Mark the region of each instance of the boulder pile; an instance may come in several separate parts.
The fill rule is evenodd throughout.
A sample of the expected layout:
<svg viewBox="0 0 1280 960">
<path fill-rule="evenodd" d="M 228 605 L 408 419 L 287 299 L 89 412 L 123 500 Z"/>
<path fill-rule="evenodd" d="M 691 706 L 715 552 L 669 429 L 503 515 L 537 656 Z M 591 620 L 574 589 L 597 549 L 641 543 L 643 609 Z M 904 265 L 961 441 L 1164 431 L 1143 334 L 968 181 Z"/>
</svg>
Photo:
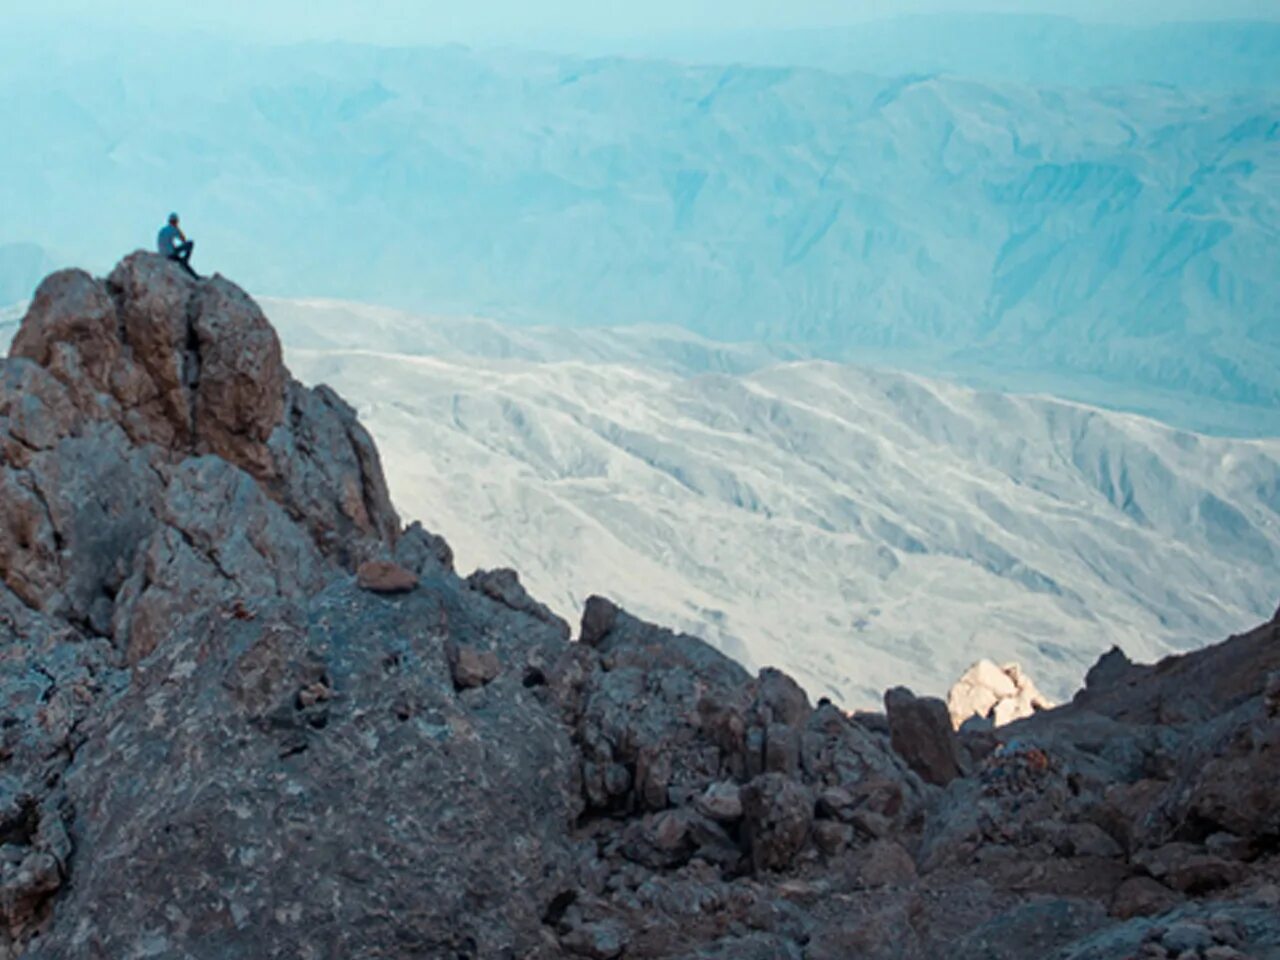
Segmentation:
<svg viewBox="0 0 1280 960">
<path fill-rule="evenodd" d="M 135 253 L 103 281 L 69 270 L 43 283 L 0 369 L 0 958 L 411 958 L 773 960 L 1280 956 L 1280 637 L 1277 624 L 1150 668 L 1106 657 L 1072 704 L 991 729 L 955 729 L 956 706 L 891 690 L 884 715 L 847 715 L 768 668 L 754 676 L 701 641 L 642 622 L 601 597 L 586 604 L 577 636 L 504 569 L 458 576 L 448 545 L 416 524 L 403 530 L 390 504 L 375 448 L 351 410 L 327 388 L 307 389 L 288 376 L 273 329 L 251 299 L 224 278 L 196 282 L 159 257 Z"/>
<path fill-rule="evenodd" d="M 1029 717 L 1038 711 L 1052 708 L 1054 704 L 1040 692 L 1032 680 L 1014 663 L 999 666 L 985 659 L 977 662 L 966 671 L 948 693 L 947 706 L 953 726 L 958 730 L 968 723 L 975 727 L 991 726 L 998 727 Z"/>
</svg>

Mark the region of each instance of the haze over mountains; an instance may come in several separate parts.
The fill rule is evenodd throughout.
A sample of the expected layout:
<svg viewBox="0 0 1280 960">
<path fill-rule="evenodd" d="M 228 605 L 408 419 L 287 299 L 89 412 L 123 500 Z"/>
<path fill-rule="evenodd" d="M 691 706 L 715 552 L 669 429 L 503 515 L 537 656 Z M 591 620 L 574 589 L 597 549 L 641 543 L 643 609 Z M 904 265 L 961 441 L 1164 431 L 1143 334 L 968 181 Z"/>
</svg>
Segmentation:
<svg viewBox="0 0 1280 960">
<path fill-rule="evenodd" d="M 1280 26 L 1181 25 L 1130 32 L 1008 17 L 925 30 L 914 54 L 893 25 L 828 38 L 829 52 L 792 58 L 846 71 L 446 49 L 390 50 L 339 44 L 261 47 L 204 38 L 184 39 L 177 71 L 164 44 L 112 38 L 44 47 L 9 38 L 1 73 L 0 125 L 14 141 L 48 148 L 7 151 L 0 164 L 1 241 L 36 242 L 55 259 L 98 267 L 150 238 L 169 206 L 180 207 L 197 242 L 197 260 L 240 278 L 255 292 L 344 298 L 555 324 L 672 324 L 716 338 L 800 344 L 818 354 L 965 376 L 996 388 L 1057 377 L 1056 391 L 1223 432 L 1263 434 L 1280 430 L 1280 330 L 1274 253 L 1280 233 L 1280 96 L 1275 78 Z M 973 79 L 928 70 L 970 70 L 979 50 L 1005 77 Z M 1082 50 L 1055 61 L 1045 50 Z"/>
<path fill-rule="evenodd" d="M 636 612 L 704 636 L 751 667 L 779 664 L 811 690 L 850 706 L 871 706 L 896 678 L 939 693 L 979 655 L 1019 660 L 1053 696 L 1069 697 L 1090 663 L 1116 642 L 1143 660 L 1198 645 L 1211 630 L 1242 629 L 1273 611 L 1280 547 L 1280 442 L 1212 439 L 1050 399 L 979 393 L 907 375 L 811 361 L 781 364 L 755 347 L 736 348 L 669 331 L 591 332 L 579 340 L 551 330 L 505 328 L 486 320 L 433 320 L 345 304 L 268 300 L 263 305 L 281 333 L 292 370 L 306 382 L 327 382 L 353 402 L 378 442 L 398 509 L 448 537 L 463 567 L 515 565 L 534 594 L 570 618 L 592 592 L 606 591 Z"/>
<path fill-rule="evenodd" d="M 618 42 L 609 49 L 634 56 L 662 56 L 693 62 L 734 62 L 787 67 L 803 66 L 835 72 L 855 71 L 883 76 L 949 74 L 982 80 L 1091 88 L 1157 84 L 1195 90 L 1274 89 L 1280 85 L 1280 63 L 1275 54 L 1280 41 L 1280 23 L 1225 19 L 1217 22 L 1105 23 L 1090 19 L 1078 1 L 1073 12 L 1083 20 L 1048 15 L 993 13 L 933 13 L 891 17 L 844 27 L 672 34 Z"/>
</svg>

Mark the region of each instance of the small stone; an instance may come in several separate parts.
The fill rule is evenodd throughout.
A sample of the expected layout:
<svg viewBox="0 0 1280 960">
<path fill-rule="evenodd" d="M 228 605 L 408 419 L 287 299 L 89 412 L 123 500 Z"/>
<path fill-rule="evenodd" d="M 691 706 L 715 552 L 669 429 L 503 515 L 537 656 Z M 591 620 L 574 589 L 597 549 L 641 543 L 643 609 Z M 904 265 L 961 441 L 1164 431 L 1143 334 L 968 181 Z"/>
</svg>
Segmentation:
<svg viewBox="0 0 1280 960">
<path fill-rule="evenodd" d="M 852 841 L 854 834 L 853 828 L 847 824 L 834 820 L 827 819 L 815 821 L 813 828 L 814 843 L 821 852 L 827 855 L 832 855 L 849 846 Z"/>
<path fill-rule="evenodd" d="M 905 798 L 901 782 L 881 777 L 873 777 L 859 783 L 854 791 L 857 804 L 859 808 L 890 818 L 896 817 L 903 808 Z"/>
<path fill-rule="evenodd" d="M 1248 840 L 1231 833 L 1221 832 L 1210 835 L 1205 841 L 1206 851 L 1212 856 L 1226 860 L 1247 860 L 1251 852 L 1251 845 Z"/>
<path fill-rule="evenodd" d="M 1162 945 L 1175 956 L 1189 951 L 1193 953 L 1214 946 L 1214 936 L 1208 928 L 1198 923 L 1187 921 L 1177 921 L 1169 925 L 1161 938 Z"/>
<path fill-rule="evenodd" d="M 1208 925 L 1216 941 L 1223 945 L 1236 946 L 1243 944 L 1245 937 L 1240 925 L 1235 918 L 1227 914 L 1215 914 L 1209 918 Z"/>
<path fill-rule="evenodd" d="M 743 813 L 743 808 L 740 789 L 737 784 L 730 782 L 720 782 L 709 785 L 706 790 L 695 802 L 696 809 L 705 816 L 718 822 L 730 822 L 740 819 Z"/>
<path fill-rule="evenodd" d="M 743 853 L 738 845 L 721 825 L 705 817 L 694 814 L 686 818 L 686 836 L 695 849 L 695 863 L 702 862 L 726 870 L 735 870 L 743 858 Z"/>
<path fill-rule="evenodd" d="M 901 886 L 914 882 L 918 876 L 915 864 L 909 853 L 897 842 L 890 840 L 879 840 L 869 845 L 860 859 L 858 876 L 862 885 L 869 887 Z"/>
<path fill-rule="evenodd" d="M 688 831 L 688 824 L 684 817 L 674 811 L 665 811 L 656 815 L 651 825 L 650 832 L 651 841 L 656 848 L 665 852 L 672 852 L 678 850 L 684 845 Z"/>
<path fill-rule="evenodd" d="M 1111 915 L 1122 920 L 1127 920 L 1135 917 L 1154 916 L 1165 912 L 1182 900 L 1176 893 L 1152 878 L 1139 876 L 1130 878 L 1121 883 L 1113 896 L 1110 908 Z"/>
<path fill-rule="evenodd" d="M 764 772 L 775 772 L 793 776 L 799 770 L 800 744 L 800 731 L 794 727 L 781 723 L 771 723 L 765 731 Z"/>
<path fill-rule="evenodd" d="M 866 836 L 879 839 L 886 837 L 892 832 L 893 826 L 892 820 L 885 816 L 869 810 L 861 809 L 854 811 L 850 818 L 850 822 L 858 832 Z"/>
<path fill-rule="evenodd" d="M 332 697 L 332 690 L 322 681 L 317 681 L 303 687 L 298 694 L 299 705 L 303 708 L 308 708 L 316 704 L 329 701 Z"/>
<path fill-rule="evenodd" d="M 1280 908 L 1280 885 L 1274 884 L 1265 884 L 1254 889 L 1249 896 L 1249 901 L 1265 906 Z"/>
<path fill-rule="evenodd" d="M 810 790 L 778 773 L 760 775 L 742 790 L 745 830 L 753 865 L 758 870 L 786 869 L 808 844 L 813 817 L 814 800 Z"/>
<path fill-rule="evenodd" d="M 1121 856 L 1123 851 L 1118 843 L 1096 824 L 1085 822 L 1067 825 L 1064 838 L 1072 855 L 1082 857 L 1112 858 Z"/>
<path fill-rule="evenodd" d="M 463 645 L 456 648 L 455 654 L 451 659 L 452 676 L 455 688 L 461 690 L 485 686 L 501 673 L 501 662 L 493 651 L 479 651 L 472 647 Z"/>
<path fill-rule="evenodd" d="M 614 628 L 620 611 L 617 606 L 608 599 L 598 596 L 591 596 L 585 605 L 580 628 L 580 642 L 588 646 L 597 646 Z"/>
<path fill-rule="evenodd" d="M 357 582 L 360 588 L 378 594 L 390 595 L 410 592 L 416 588 L 418 583 L 417 576 L 400 565 L 390 561 L 380 560 L 372 560 L 360 564 L 357 573 Z"/>
<path fill-rule="evenodd" d="M 584 924 L 575 928 L 561 938 L 560 943 L 568 953 L 593 960 L 612 960 L 622 955 L 626 943 L 623 931 L 616 923 L 602 921 Z"/>
<path fill-rule="evenodd" d="M 1247 866 L 1236 861 L 1231 861 L 1205 854 L 1190 857 L 1172 867 L 1165 879 L 1169 886 L 1188 894 L 1198 895 L 1230 886 L 1240 881 L 1247 873 Z"/>
<path fill-rule="evenodd" d="M 852 813 L 856 805 L 855 799 L 851 792 L 841 786 L 823 788 L 818 794 L 816 804 L 817 816 L 821 818 L 847 820 Z"/>
</svg>

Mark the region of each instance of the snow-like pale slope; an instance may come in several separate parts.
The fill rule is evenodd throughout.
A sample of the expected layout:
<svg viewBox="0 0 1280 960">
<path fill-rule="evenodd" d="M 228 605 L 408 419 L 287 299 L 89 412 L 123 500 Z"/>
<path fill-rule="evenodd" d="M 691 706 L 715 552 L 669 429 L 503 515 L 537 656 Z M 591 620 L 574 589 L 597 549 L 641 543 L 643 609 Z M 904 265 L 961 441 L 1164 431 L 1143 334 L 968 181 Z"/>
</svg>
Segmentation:
<svg viewBox="0 0 1280 960">
<path fill-rule="evenodd" d="M 328 382 L 354 403 L 377 439 L 398 507 L 450 539 L 462 566 L 515 566 L 533 593 L 573 620 L 590 592 L 606 593 L 646 617 L 700 633 L 751 666 L 777 664 L 794 673 L 813 694 L 869 706 L 893 682 L 939 693 L 979 656 L 1019 660 L 1046 690 L 1062 698 L 1078 685 L 1087 666 L 1114 642 L 1144 660 L 1209 641 L 1271 615 L 1280 553 L 1280 442 L 1214 439 L 1174 430 L 1157 423 L 1044 398 L 983 393 L 907 375 L 811 361 L 770 364 L 752 350 L 708 374 L 705 358 L 734 348 L 637 332 L 576 339 L 555 331 L 509 330 L 482 320 L 434 321 L 349 305 L 265 301 L 295 373 L 308 382 Z"/>
<path fill-rule="evenodd" d="M 171 206 L 182 210 L 202 270 L 220 270 L 256 292 L 331 296 L 563 325 L 674 324 L 718 339 L 800 344 L 829 358 L 862 361 L 868 352 L 890 350 L 917 370 L 965 366 L 1032 376 L 1090 377 L 1110 391 L 1160 389 L 1244 406 L 1223 431 L 1280 432 L 1280 95 L 1275 87 L 1213 91 L 1151 85 L 1094 88 L 1055 85 L 1052 69 L 1029 84 L 926 73 L 885 77 L 788 67 L 698 66 L 667 61 L 319 44 L 277 49 L 193 37 L 181 46 L 181 62 L 113 40 L 66 49 L 0 37 L 0 129 L 17 149 L 0 151 L 0 241 L 31 240 L 103 272 L 127 249 L 148 245 Z M 1182 28 L 1175 43 L 1146 41 L 1143 48 L 1205 73 L 1237 47 L 1256 63 L 1280 62 L 1280 32 L 1232 30 L 1202 48 L 1195 29 Z M 1055 30 L 1076 38 L 1079 24 L 1050 21 L 1040 46 L 1057 49 Z"/>
</svg>

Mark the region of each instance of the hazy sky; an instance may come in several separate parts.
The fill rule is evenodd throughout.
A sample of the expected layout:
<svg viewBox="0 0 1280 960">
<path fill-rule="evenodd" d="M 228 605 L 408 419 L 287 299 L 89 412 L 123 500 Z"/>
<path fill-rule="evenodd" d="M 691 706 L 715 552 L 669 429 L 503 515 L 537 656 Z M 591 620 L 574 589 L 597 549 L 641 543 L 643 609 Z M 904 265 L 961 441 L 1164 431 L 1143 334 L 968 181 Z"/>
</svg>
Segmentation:
<svg viewBox="0 0 1280 960">
<path fill-rule="evenodd" d="M 469 43 L 541 41 L 559 36 L 571 39 L 611 38 L 671 32 L 821 27 L 910 13 L 972 11 L 1044 13 L 1122 22 L 1230 18 L 1280 19 L 1280 0 L 786 0 L 647 0 L 622 4 L 588 0 L 556 0 L 552 3 L 523 0 L 225 0 L 181 3 L 170 0 L 113 0 L 104 12 L 102 0 L 48 0 L 36 6 L 37 13 L 0 12 L 0 19 L 58 19 L 63 27 L 79 22 L 83 25 L 145 23 L 153 27 L 228 29 L 245 36 L 280 41 L 323 39 L 342 39 L 384 43 L 409 43 L 455 41 Z"/>
</svg>

